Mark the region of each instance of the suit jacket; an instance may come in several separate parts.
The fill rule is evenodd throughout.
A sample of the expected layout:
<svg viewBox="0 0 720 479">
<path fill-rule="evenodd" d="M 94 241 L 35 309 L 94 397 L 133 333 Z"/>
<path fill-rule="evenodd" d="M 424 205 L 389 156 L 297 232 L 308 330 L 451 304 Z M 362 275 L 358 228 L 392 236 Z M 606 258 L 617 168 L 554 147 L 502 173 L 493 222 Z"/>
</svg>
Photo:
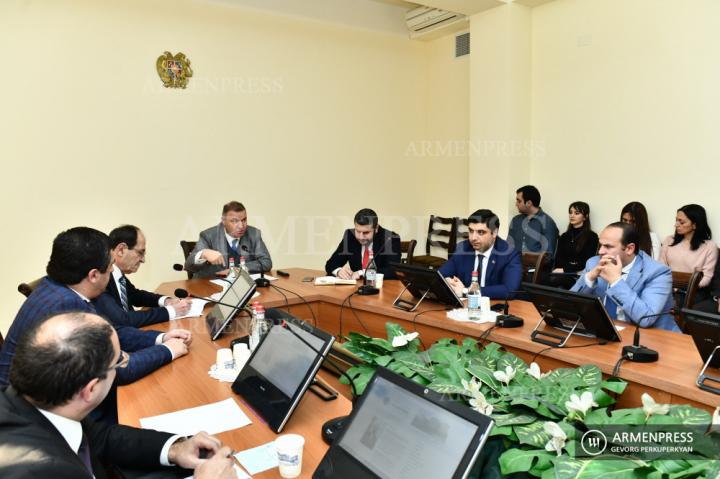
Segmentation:
<svg viewBox="0 0 720 479">
<path fill-rule="evenodd" d="M 481 287 L 481 295 L 495 299 L 511 299 L 519 288 L 522 278 L 522 267 L 521 256 L 518 250 L 509 245 L 506 241 L 498 237 L 495 241 L 490 257 L 485 259 L 487 263 L 485 278 L 485 285 Z M 458 245 L 454 253 L 439 269 L 443 276 L 448 277 L 457 276 L 466 286 L 470 284 L 475 261 L 475 251 L 469 241 L 465 240 Z"/>
<path fill-rule="evenodd" d="M 145 326 L 168 321 L 169 315 L 167 309 L 158 305 L 161 295 L 137 289 L 125 275 L 127 295 L 130 311 L 124 311 L 117 284 L 112 276 L 109 281 L 105 292 L 93 301 L 98 312 L 107 318 L 115 325 L 131 326 L 139 328 Z M 151 309 L 136 311 L 132 307 L 146 307 Z"/>
<path fill-rule="evenodd" d="M 373 253 L 378 272 L 384 275 L 384 279 L 396 279 L 395 270 L 390 264 L 401 262 L 400 237 L 395 233 L 379 226 L 373 240 Z M 348 262 L 352 271 L 358 271 L 362 269 L 362 245 L 355 237 L 353 229 L 346 229 L 341 242 L 326 263 L 325 268 L 327 274 L 331 275 L 334 270 L 343 267 Z"/>
<path fill-rule="evenodd" d="M 221 223 L 216 226 L 207 229 L 201 232 L 196 246 L 185 261 L 185 269 L 192 272 L 199 278 L 214 277 L 215 273 L 227 268 L 229 247 L 225 233 L 224 225 Z M 269 252 L 262 239 L 260 230 L 249 225 L 245 233 L 238 243 L 238 250 L 246 259 L 246 265 L 250 273 L 269 272 L 272 268 L 272 262 Z M 194 262 L 197 253 L 204 249 L 211 249 L 219 252 L 224 256 L 226 266 L 214 265 L 207 263 L 198 264 Z"/>
<path fill-rule="evenodd" d="M 97 312 L 93 304 L 85 301 L 75 292 L 66 286 L 46 277 L 22 305 L 11 326 L 0 353 L 0 387 L 9 384 L 9 371 L 17 340 L 34 322 L 52 314 L 73 311 Z M 114 325 L 118 335 L 121 347 L 125 351 L 131 353 L 128 367 L 117 369 L 117 383 L 128 384 L 146 375 L 172 360 L 172 355 L 168 348 L 162 345 L 155 345 L 156 338 L 160 333 L 156 331 L 142 331 L 132 327 Z"/>
<path fill-rule="evenodd" d="M 66 479 L 87 478 L 91 477 L 77 453 L 71 449 L 64 438 L 51 422 L 12 388 L 0 390 L 0 469 L 3 478 L 10 479 L 34 477 L 41 478 Z M 114 465 L 150 469 L 160 469 L 160 453 L 165 443 L 172 435 L 167 433 L 124 426 L 96 423 L 87 418 L 80 423 L 88 439 L 94 476 L 98 479 L 107 478 L 103 465 Z"/>
<path fill-rule="evenodd" d="M 671 314 L 641 319 L 642 317 L 669 311 L 674 305 L 672 294 L 672 277 L 671 270 L 666 266 L 654 260 L 644 252 L 640 251 L 636 257 L 635 263 L 625 279 L 617 282 L 611 289 L 605 280 L 599 277 L 593 287 L 588 287 L 585 281 L 585 274 L 596 266 L 601 256 L 595 256 L 587 261 L 585 269 L 571 290 L 586 294 L 591 294 L 601 298 L 608 296 L 609 300 L 614 300 L 618 307 L 622 307 L 626 318 L 633 324 L 639 323 L 641 327 L 652 327 L 679 332 L 680 330 Z"/>
</svg>

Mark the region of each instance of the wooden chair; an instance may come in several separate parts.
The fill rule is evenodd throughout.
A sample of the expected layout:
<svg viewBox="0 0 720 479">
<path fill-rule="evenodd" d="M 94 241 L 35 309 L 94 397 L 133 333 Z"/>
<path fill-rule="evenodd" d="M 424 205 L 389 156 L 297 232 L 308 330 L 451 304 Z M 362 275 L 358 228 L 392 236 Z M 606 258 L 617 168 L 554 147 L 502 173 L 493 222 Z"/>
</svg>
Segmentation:
<svg viewBox="0 0 720 479">
<path fill-rule="evenodd" d="M 468 239 L 469 237 L 468 221 L 467 218 L 457 218 L 456 231 L 455 244 L 463 241 Z"/>
<path fill-rule="evenodd" d="M 448 218 L 431 215 L 429 222 L 428 235 L 427 235 L 425 255 L 418 256 L 414 256 L 413 263 L 437 268 L 447 261 L 449 255 L 454 252 L 456 245 L 457 222 L 458 218 L 454 217 Z M 441 257 L 431 255 L 431 248 L 441 248 L 447 251 L 446 257 Z"/>
<path fill-rule="evenodd" d="M 408 264 L 413 262 L 414 252 L 417 243 L 418 242 L 414 239 L 407 241 L 401 241 L 401 253 L 406 255 L 401 260 L 402 263 L 408 263 Z"/>
<path fill-rule="evenodd" d="M 20 283 L 17 288 L 18 292 L 24 295 L 27 299 L 30 295 L 39 284 L 43 278 L 39 278 L 27 283 Z"/>
<path fill-rule="evenodd" d="M 685 331 L 685 321 L 681 311 L 684 308 L 692 309 L 695 303 L 700 281 L 703 279 L 703 271 L 696 271 L 691 273 L 685 272 L 672 271 L 672 285 L 676 311 L 675 316 L 676 322 L 683 332 Z"/>
<path fill-rule="evenodd" d="M 537 253 L 526 252 L 522 254 L 523 276 L 523 281 L 537 284 L 546 272 L 549 272 L 549 261 L 547 261 L 547 252 Z"/>
<path fill-rule="evenodd" d="M 179 242 L 182 249 L 185 261 L 189 256 L 194 249 L 197 243 L 196 241 L 183 241 L 185 240 Z M 189 280 L 193 278 L 193 273 L 189 271 L 186 271 L 187 275 Z"/>
</svg>

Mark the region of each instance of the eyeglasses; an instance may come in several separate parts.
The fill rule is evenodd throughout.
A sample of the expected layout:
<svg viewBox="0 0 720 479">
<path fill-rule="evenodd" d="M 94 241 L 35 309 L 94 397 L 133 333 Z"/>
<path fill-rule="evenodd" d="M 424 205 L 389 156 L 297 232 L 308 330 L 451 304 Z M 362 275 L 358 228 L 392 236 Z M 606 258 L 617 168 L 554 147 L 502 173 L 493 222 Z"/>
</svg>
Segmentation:
<svg viewBox="0 0 720 479">
<path fill-rule="evenodd" d="M 129 354 L 124 351 L 121 351 L 120 355 L 116 364 L 107 369 L 110 371 L 120 368 L 126 368 L 129 362 Z"/>
</svg>

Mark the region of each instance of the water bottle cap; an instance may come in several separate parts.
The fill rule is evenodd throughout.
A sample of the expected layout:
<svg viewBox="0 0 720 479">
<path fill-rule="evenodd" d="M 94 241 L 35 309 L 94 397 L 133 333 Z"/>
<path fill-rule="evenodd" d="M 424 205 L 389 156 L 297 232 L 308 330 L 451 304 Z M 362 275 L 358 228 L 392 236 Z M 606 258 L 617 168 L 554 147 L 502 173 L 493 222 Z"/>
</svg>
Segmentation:
<svg viewBox="0 0 720 479">
<path fill-rule="evenodd" d="M 478 272 L 476 271 L 474 271 L 470 274 L 473 276 L 478 276 Z"/>
</svg>

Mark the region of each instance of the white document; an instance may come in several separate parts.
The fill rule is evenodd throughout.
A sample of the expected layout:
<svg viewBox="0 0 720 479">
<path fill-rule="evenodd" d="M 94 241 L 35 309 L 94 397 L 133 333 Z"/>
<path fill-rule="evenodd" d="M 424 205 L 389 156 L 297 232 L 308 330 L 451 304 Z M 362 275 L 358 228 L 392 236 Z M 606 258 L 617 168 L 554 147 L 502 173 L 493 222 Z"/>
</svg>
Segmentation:
<svg viewBox="0 0 720 479">
<path fill-rule="evenodd" d="M 226 400 L 161 415 L 140 419 L 141 428 L 150 429 L 186 436 L 191 436 L 201 431 L 205 431 L 211 434 L 215 434 L 243 427 L 252 422 L 232 398 Z"/>
<path fill-rule="evenodd" d="M 264 278 L 270 281 L 274 281 L 278 279 L 279 278 L 266 274 L 264 274 Z M 251 274 L 250 277 L 254 280 L 258 280 L 256 279 L 260 278 L 260 274 L 258 273 L 254 274 Z"/>
<path fill-rule="evenodd" d="M 211 279 L 210 282 L 221 287 L 224 292 L 230 285 L 231 284 L 227 281 L 229 280 L 221 279 Z"/>
<path fill-rule="evenodd" d="M 191 307 L 189 312 L 182 316 L 178 316 L 174 319 L 178 319 L 192 317 L 198 317 L 202 315 L 204 308 L 208 301 L 195 298 L 191 298 Z"/>
<path fill-rule="evenodd" d="M 446 314 L 448 318 L 461 322 L 482 323 L 494 323 L 496 320 L 496 318 L 499 313 L 492 311 L 482 312 L 479 320 L 472 320 L 468 319 L 468 314 L 467 309 L 462 309 L 458 308 L 447 312 Z"/>
<path fill-rule="evenodd" d="M 272 468 L 278 467 L 278 455 L 273 441 L 269 443 L 250 449 L 236 453 L 235 457 L 250 474 L 253 475 Z"/>
<path fill-rule="evenodd" d="M 334 276 L 325 276 L 321 277 L 317 277 L 314 282 L 314 284 L 319 286 L 328 285 L 356 285 L 356 280 L 348 279 L 344 279 L 338 278 Z"/>
</svg>

